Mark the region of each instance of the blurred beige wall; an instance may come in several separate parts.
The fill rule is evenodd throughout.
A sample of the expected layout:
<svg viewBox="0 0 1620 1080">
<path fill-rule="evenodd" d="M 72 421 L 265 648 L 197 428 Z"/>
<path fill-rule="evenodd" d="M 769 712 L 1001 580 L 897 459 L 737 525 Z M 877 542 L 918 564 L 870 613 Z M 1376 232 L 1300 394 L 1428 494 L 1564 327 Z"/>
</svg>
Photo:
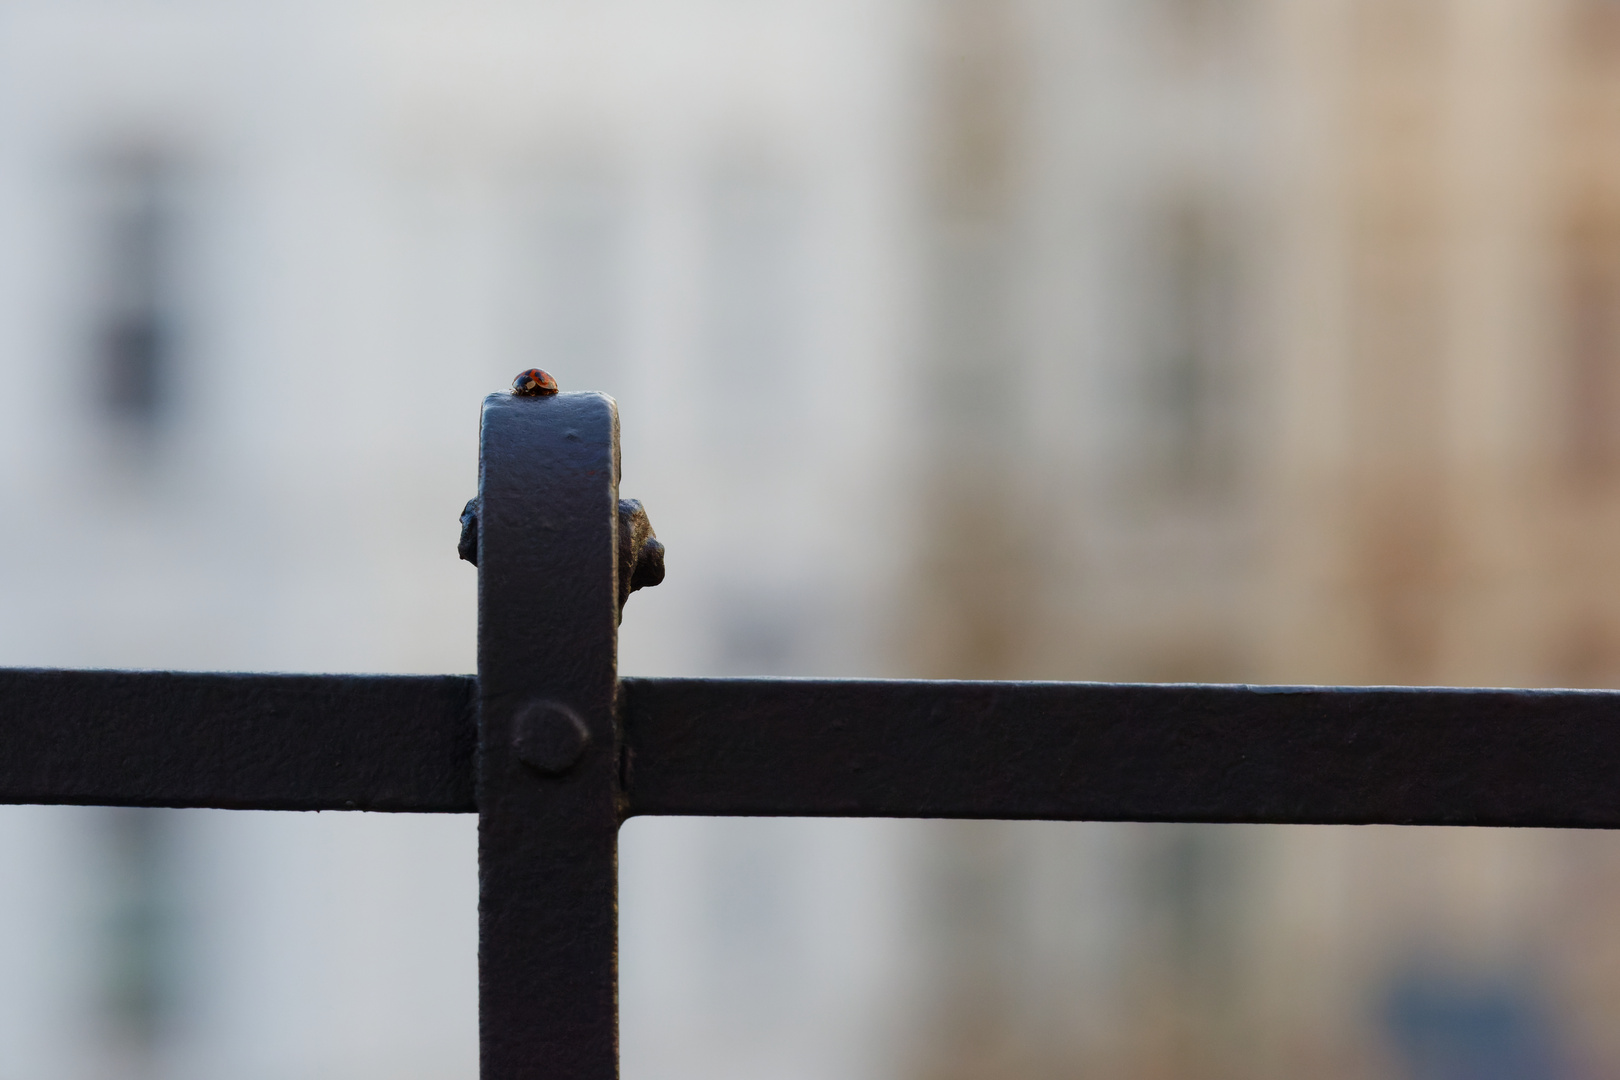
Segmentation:
<svg viewBox="0 0 1620 1080">
<path fill-rule="evenodd" d="M 949 676 L 1521 686 L 1612 686 L 1620 663 L 1620 6 L 1600 0 L 1192 0 L 1074 5 L 1014 0 L 940 0 L 932 5 L 929 267 L 938 394 L 913 606 L 901 650 L 917 673 Z M 1601 973 L 1620 927 L 1616 844 L 1603 835 L 1455 830 L 1103 827 L 1045 851 L 1026 825 L 941 826 L 933 860 L 943 950 L 936 1042 L 919 1055 L 920 1077 L 1088 1076 L 1153 1077 L 1470 1075 L 1466 1046 L 1449 1067 L 1413 1056 L 1424 1023 L 1402 993 L 1463 994 L 1457 987 L 1519 986 L 1555 1019 L 1492 1075 L 1607 1075 L 1620 1067 L 1615 1041 L 1594 1017 L 1612 1013 L 1620 981 Z M 1049 883 L 1054 859 L 1112 874 L 1126 895 L 1088 985 L 1072 986 L 1073 954 L 1031 928 L 1073 896 Z"/>
</svg>

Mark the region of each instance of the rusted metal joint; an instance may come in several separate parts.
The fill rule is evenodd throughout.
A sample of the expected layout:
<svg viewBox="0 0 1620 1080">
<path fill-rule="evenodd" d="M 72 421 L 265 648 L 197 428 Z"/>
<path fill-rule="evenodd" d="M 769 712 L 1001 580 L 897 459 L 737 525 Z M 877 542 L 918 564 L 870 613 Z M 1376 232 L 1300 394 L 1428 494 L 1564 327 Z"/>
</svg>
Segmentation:
<svg viewBox="0 0 1620 1080">
<path fill-rule="evenodd" d="M 619 609 L 621 614 L 631 592 L 660 584 L 665 578 L 664 546 L 656 537 L 647 514 L 641 502 L 634 499 L 621 499 L 618 504 Z"/>
<path fill-rule="evenodd" d="M 631 592 L 660 584 L 665 578 L 664 545 L 657 539 L 642 503 L 634 499 L 620 499 L 618 506 L 619 610 L 621 614 Z M 475 497 L 467 502 L 460 516 L 461 530 L 458 546 L 459 558 L 476 566 L 478 562 L 479 507 Z"/>
<path fill-rule="evenodd" d="M 458 553 L 461 560 L 469 562 L 476 567 L 478 563 L 478 541 L 479 535 L 478 508 L 478 499 L 475 497 L 467 502 L 460 516 L 461 531 L 458 546 Z"/>
</svg>

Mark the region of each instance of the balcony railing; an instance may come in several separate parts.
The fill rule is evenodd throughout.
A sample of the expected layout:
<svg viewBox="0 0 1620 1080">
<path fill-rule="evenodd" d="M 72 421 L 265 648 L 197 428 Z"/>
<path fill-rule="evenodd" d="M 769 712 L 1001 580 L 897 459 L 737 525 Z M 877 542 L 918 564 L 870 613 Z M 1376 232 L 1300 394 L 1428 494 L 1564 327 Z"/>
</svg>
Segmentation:
<svg viewBox="0 0 1620 1080">
<path fill-rule="evenodd" d="M 481 1067 L 484 1080 L 606 1080 L 617 1075 L 616 836 L 622 822 L 638 814 L 843 816 L 1620 827 L 1620 692 L 765 679 L 618 679 L 615 636 L 628 589 L 655 580 L 645 516 L 618 498 L 618 415 L 610 397 L 579 392 L 537 397 L 495 394 L 484 402 L 479 496 L 467 509 L 464 552 L 479 568 L 479 667 L 477 677 L 274 675 L 0 669 L 0 802 L 479 814 Z"/>
</svg>

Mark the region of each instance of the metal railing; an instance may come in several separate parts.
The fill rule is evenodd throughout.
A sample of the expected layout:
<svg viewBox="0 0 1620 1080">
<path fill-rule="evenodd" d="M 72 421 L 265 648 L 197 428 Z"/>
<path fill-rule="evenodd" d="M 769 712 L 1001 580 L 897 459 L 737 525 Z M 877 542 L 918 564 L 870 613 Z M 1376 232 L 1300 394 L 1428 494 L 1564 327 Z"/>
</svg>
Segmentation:
<svg viewBox="0 0 1620 1080">
<path fill-rule="evenodd" d="M 466 511 L 463 553 L 479 565 L 478 677 L 255 675 L 0 669 L 0 802 L 479 813 L 481 1071 L 485 1080 L 606 1080 L 617 1075 L 616 835 L 635 814 L 774 815 L 1620 827 L 1620 692 L 760 679 L 618 679 L 616 629 L 629 588 L 656 580 L 645 514 L 619 499 L 616 406 L 600 393 L 539 396 L 492 395 L 484 402 L 479 496 Z"/>
</svg>

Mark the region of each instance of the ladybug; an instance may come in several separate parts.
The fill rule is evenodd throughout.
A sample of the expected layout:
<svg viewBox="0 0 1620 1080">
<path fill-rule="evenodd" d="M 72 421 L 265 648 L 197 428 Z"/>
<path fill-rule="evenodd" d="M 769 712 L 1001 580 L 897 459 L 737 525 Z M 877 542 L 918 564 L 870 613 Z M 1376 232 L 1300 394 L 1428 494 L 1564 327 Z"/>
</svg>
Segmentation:
<svg viewBox="0 0 1620 1080">
<path fill-rule="evenodd" d="M 538 368 L 531 368 L 520 373 L 513 382 L 512 391 L 517 396 L 549 396 L 557 394 L 560 390 L 556 381 L 548 372 Z"/>
</svg>

